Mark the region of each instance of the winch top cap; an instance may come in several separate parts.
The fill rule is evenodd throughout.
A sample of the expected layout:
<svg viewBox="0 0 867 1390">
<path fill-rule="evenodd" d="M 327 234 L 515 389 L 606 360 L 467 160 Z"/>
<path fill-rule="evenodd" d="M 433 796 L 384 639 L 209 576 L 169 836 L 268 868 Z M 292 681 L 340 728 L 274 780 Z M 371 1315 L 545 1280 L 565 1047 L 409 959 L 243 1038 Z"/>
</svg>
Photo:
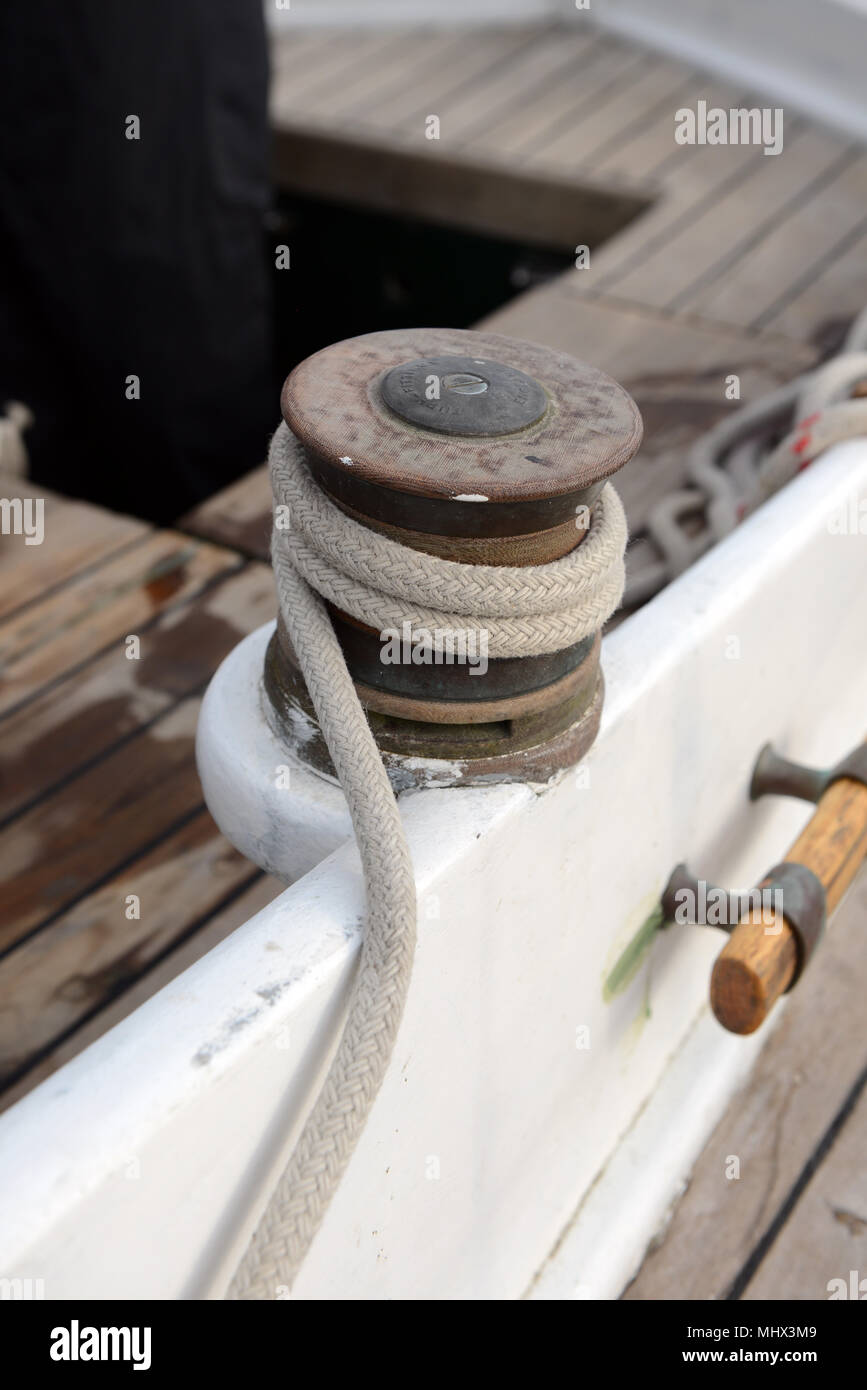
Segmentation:
<svg viewBox="0 0 867 1390">
<path fill-rule="evenodd" d="M 462 356 L 428 356 L 394 366 L 381 382 L 381 396 L 388 408 L 405 421 L 438 432 L 460 436 L 497 435 L 513 433 L 539 421 L 548 409 L 548 399 L 542 386 L 525 372 L 491 359 Z"/>
<path fill-rule="evenodd" d="M 605 480 L 630 460 L 642 441 L 640 412 L 627 392 L 606 374 L 556 349 L 483 331 L 421 328 L 382 331 L 344 340 L 317 352 L 296 366 L 285 382 L 281 399 L 284 420 L 303 446 L 321 487 L 360 513 L 403 527 L 449 535 L 518 534 L 537 531 L 566 521 L 578 503 L 591 502 Z"/>
</svg>

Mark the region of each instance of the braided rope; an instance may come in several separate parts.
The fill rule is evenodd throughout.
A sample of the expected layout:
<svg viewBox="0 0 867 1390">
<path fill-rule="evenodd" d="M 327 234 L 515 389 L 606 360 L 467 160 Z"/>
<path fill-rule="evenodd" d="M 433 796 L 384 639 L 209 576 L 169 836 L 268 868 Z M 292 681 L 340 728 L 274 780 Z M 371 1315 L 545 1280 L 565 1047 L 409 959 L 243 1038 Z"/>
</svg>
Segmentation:
<svg viewBox="0 0 867 1390">
<path fill-rule="evenodd" d="M 485 630 L 490 657 L 525 657 L 563 649 L 596 632 L 616 608 L 623 592 L 626 519 L 614 487 L 607 484 L 594 505 L 593 523 L 583 543 L 561 559 L 539 567 L 523 568 L 462 564 L 408 548 L 361 525 L 334 505 L 314 482 L 297 441 L 284 424 L 274 436 L 271 455 L 272 481 L 276 505 L 289 508 L 290 527 L 275 532 L 278 544 L 315 591 L 374 629 L 399 628 L 404 621 L 433 631 L 471 626 Z"/>
<path fill-rule="evenodd" d="M 630 607 L 644 602 L 692 564 L 717 541 L 834 443 L 867 434 L 867 413 L 863 399 L 852 401 L 853 391 L 867 379 L 867 312 L 864 308 L 851 325 L 840 353 L 819 367 L 814 368 L 727 416 L 692 444 L 685 462 L 690 485 L 676 489 L 658 501 L 648 514 L 644 530 L 658 556 L 637 564 L 635 550 L 631 553 L 625 600 Z M 706 516 L 706 526 L 696 533 L 681 526 L 681 520 L 701 512 Z M 773 448 L 770 441 L 787 425 L 789 431 Z"/>
<path fill-rule="evenodd" d="M 290 1288 L 342 1176 L 383 1079 L 393 1050 L 410 980 L 416 932 L 416 893 L 412 865 L 396 801 L 326 609 L 314 589 L 376 628 L 407 620 L 432 626 L 458 626 L 469 617 L 479 626 L 496 627 L 498 649 L 513 654 L 557 649 L 597 630 L 615 609 L 622 595 L 626 525 L 621 502 L 608 484 L 595 508 L 588 536 L 567 559 L 531 569 L 463 565 L 407 549 L 348 518 L 319 491 L 308 472 L 300 445 L 284 425 L 275 433 L 269 457 L 275 506 L 272 555 L 279 605 L 349 807 L 364 871 L 367 905 L 366 929 L 343 1032 L 325 1081 L 230 1286 L 228 1298 L 248 1300 L 274 1299 L 282 1285 Z M 406 595 L 448 602 L 448 612 L 420 607 L 408 613 Z M 288 530 L 277 524 L 285 506 L 291 508 Z M 525 617 L 514 623 L 504 616 L 518 605 Z M 476 603 L 497 616 L 479 618 Z"/>
</svg>

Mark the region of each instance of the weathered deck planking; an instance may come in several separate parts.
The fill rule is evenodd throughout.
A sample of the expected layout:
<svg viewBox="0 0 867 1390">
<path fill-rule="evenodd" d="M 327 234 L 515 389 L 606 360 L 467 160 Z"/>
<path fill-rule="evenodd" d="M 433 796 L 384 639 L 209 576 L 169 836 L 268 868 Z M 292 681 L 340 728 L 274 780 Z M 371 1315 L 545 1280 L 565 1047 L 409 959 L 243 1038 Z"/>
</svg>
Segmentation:
<svg viewBox="0 0 867 1390">
<path fill-rule="evenodd" d="M 500 110 L 496 119 L 487 119 L 472 131 L 472 148 L 475 156 L 502 162 L 518 161 L 550 127 L 552 123 L 562 119 L 564 110 L 593 96 L 612 84 L 631 65 L 637 65 L 637 55 L 616 41 L 603 40 L 599 34 L 555 31 L 554 38 L 561 50 L 564 61 L 544 83 L 539 83 L 518 102 L 511 103 Z"/>
<path fill-rule="evenodd" d="M 780 155 L 752 168 L 735 189 L 715 201 L 617 285 L 617 293 L 643 304 L 675 311 L 689 306 L 690 298 L 706 284 L 727 273 L 735 285 L 742 265 L 787 216 L 813 198 L 820 199 L 827 184 L 853 161 L 857 152 L 840 138 L 801 127 L 792 133 Z M 751 217 L 744 218 L 744 204 L 752 208 Z"/>
<path fill-rule="evenodd" d="M 107 996 L 92 988 L 90 1003 L 75 1015 L 80 1021 L 66 1028 L 42 1053 L 27 1056 L 24 1073 L 0 1090 L 0 1111 L 7 1108 L 143 1003 L 158 990 L 171 983 L 190 965 L 240 927 L 281 892 L 284 887 L 280 881 L 259 872 L 240 892 L 233 894 L 223 907 L 205 920 L 194 923 L 192 933 L 182 937 L 167 953 L 159 956 L 146 972 L 132 978 L 129 970 L 112 978 L 112 986 L 117 992 Z M 211 848 L 218 852 L 226 852 L 226 842 L 214 832 Z M 16 1055 L 22 1055 L 19 1039 L 16 1044 Z M 248 871 L 254 869 L 248 862 L 242 861 Z M 1 1021 L 6 1003 L 0 1011 Z"/>
<path fill-rule="evenodd" d="M 556 82 L 575 73 L 575 64 L 590 48 L 592 40 L 589 36 L 560 34 L 542 31 L 530 44 L 511 55 L 507 63 L 496 64 L 481 80 L 464 85 L 458 93 L 447 98 L 442 104 L 441 120 L 444 127 L 440 134 L 451 148 L 464 148 L 472 144 L 477 151 L 479 137 L 517 112 L 524 112 L 538 94 L 546 91 L 551 81 Z"/>
<path fill-rule="evenodd" d="M 49 683 L 46 688 L 8 715 L 0 727 L 5 752 L 0 790 L 0 825 L 160 716 L 180 699 L 203 689 L 218 664 L 247 632 L 274 617 L 276 606 L 270 568 L 254 564 L 219 581 L 178 608 L 167 608 L 140 634 L 141 654 L 139 660 L 127 660 L 123 642 L 117 642 L 78 671 Z"/>
<path fill-rule="evenodd" d="M 394 44 L 394 35 L 361 30 L 333 32 L 328 36 L 322 34 L 311 36 L 312 40 L 293 61 L 291 45 L 284 55 L 276 52 L 272 80 L 273 99 L 277 102 L 284 87 L 292 91 L 294 99 L 303 101 L 312 111 L 317 97 L 327 102 L 329 94 L 340 87 L 358 71 L 373 68 Z"/>
<path fill-rule="evenodd" d="M 450 33 L 444 45 L 441 36 L 418 36 L 403 34 L 403 62 L 398 64 L 396 73 L 387 75 L 382 85 L 377 79 L 377 70 L 369 68 L 365 70 L 363 86 L 354 90 L 352 99 L 346 107 L 338 100 L 332 109 L 326 101 L 319 110 L 322 125 L 333 129 L 335 115 L 339 115 L 349 125 L 361 131 L 393 128 L 416 108 L 418 89 L 424 91 L 426 83 L 445 69 L 459 77 L 477 74 L 489 65 L 490 57 L 471 33 L 458 36 Z M 284 97 L 294 109 L 294 94 L 287 92 Z M 310 112 L 311 125 L 316 121 L 317 113 Z"/>
<path fill-rule="evenodd" d="M 458 59 L 464 50 L 461 39 L 450 32 L 426 34 L 421 45 L 413 45 L 404 34 L 395 35 L 387 54 L 381 56 L 375 64 L 355 65 L 351 74 L 344 75 L 338 88 L 332 90 L 310 104 L 309 117 L 313 119 L 318 111 L 323 111 L 326 121 L 331 122 L 338 116 L 345 119 L 359 113 L 364 116 L 373 105 L 383 104 L 396 94 L 405 93 L 409 80 Z"/>
<path fill-rule="evenodd" d="M 776 1242 L 741 1295 L 746 1300 L 779 1300 L 864 1299 L 867 1294 L 867 1178 L 863 1156 L 867 1147 L 867 1094 L 862 1088 L 851 1112 L 846 1114 L 838 1135 L 829 1136 L 830 1148 L 798 1199 L 797 1218 L 786 1223 Z"/>
<path fill-rule="evenodd" d="M 37 489 L 22 480 L 4 478 L 0 484 L 3 497 L 11 502 L 26 498 L 44 503 L 43 520 L 45 543 L 28 545 L 22 535 L 0 535 L 0 619 L 4 619 L 31 600 L 34 594 L 46 594 L 79 573 L 143 539 L 150 533 L 146 524 L 127 517 L 99 510 L 59 496 L 41 487 Z"/>
<path fill-rule="evenodd" d="M 604 138 L 602 143 L 586 156 L 586 166 L 596 174 L 638 180 L 646 180 L 660 188 L 660 170 L 664 168 L 673 152 L 672 129 L 672 110 L 682 106 L 694 106 L 699 99 L 714 101 L 713 85 L 704 74 L 690 69 L 685 75 L 682 71 L 665 97 L 661 97 L 648 109 L 631 111 L 628 105 L 618 122 L 617 138 Z M 721 89 L 719 93 L 727 99 L 731 91 Z"/>
<path fill-rule="evenodd" d="M 87 895 L 0 959 L 0 1087 L 27 1069 L 32 1061 L 147 971 L 149 967 L 208 920 L 232 893 L 256 881 L 261 873 L 224 840 L 206 810 L 200 809 L 150 850 L 94 886 Z M 152 829 L 159 829 L 148 801 L 141 808 Z M 200 792 L 193 786 L 192 802 L 200 807 Z M 205 950 L 204 939 L 197 943 L 200 954 Z"/>
<path fill-rule="evenodd" d="M 199 701 L 191 699 L 181 702 L 129 740 L 114 749 L 60 788 L 56 796 L 41 801 L 8 824 L 0 841 L 0 874 L 6 882 L 0 930 L 0 952 L 5 951 L 71 906 L 97 884 L 198 811 L 203 803 L 192 751 Z"/>
<path fill-rule="evenodd" d="M 505 198 L 481 219 L 461 210 L 461 196 L 449 202 L 435 170 L 449 167 L 459 187 L 462 167 L 481 183 L 507 168 L 513 178 L 556 175 L 565 193 L 606 180 L 612 191 L 656 199 L 653 209 L 601 249 L 592 272 L 583 277 L 581 292 L 721 320 L 749 330 L 793 331 L 799 339 L 816 337 L 823 320 L 810 314 L 810 283 L 823 275 L 826 253 L 838 244 L 844 252 L 863 212 L 863 182 L 854 145 L 792 111 L 785 111 L 783 152 L 769 159 L 758 145 L 678 146 L 674 139 L 674 114 L 679 106 L 763 106 L 767 98 L 593 28 L 591 16 L 580 11 L 561 24 L 464 32 L 458 41 L 437 30 L 408 31 L 356 62 L 322 42 L 311 50 L 302 31 L 285 33 L 276 40 L 272 106 L 277 148 L 277 173 L 286 186 L 321 195 L 358 197 L 384 208 L 442 220 L 444 212 L 459 224 L 531 238 L 531 227 L 514 200 Z M 846 268 L 850 306 L 867 299 L 867 261 L 854 255 Z M 366 170 L 357 189 L 339 154 L 341 145 L 351 148 Z M 291 48 L 300 42 L 309 69 L 300 84 Z M 580 213 L 561 234 L 564 247 L 579 241 Z M 440 118 L 440 139 L 425 138 L 425 118 L 432 113 Z M 800 301 L 800 315 L 774 318 L 795 294 Z M 335 92 L 334 65 L 343 64 L 348 93 Z M 749 310 L 759 285 L 758 312 Z"/>
<path fill-rule="evenodd" d="M 839 265 L 840 254 L 854 238 L 861 241 L 867 220 L 867 156 L 859 150 L 851 151 L 829 165 L 829 175 L 814 194 L 778 223 L 746 257 L 736 276 L 721 274 L 711 283 L 693 288 L 687 301 L 690 312 L 755 329 L 766 327 L 784 331 L 784 324 L 779 322 L 779 299 L 787 297 L 803 276 L 809 283 L 824 266 L 838 266 L 837 276 L 847 275 L 848 303 L 840 302 L 847 317 L 854 309 L 852 280 L 860 267 L 861 279 L 867 279 L 867 258 L 862 244 L 859 261 L 851 266 Z M 821 296 L 823 313 L 828 311 L 829 301 L 826 289 Z M 780 281 L 787 287 L 780 293 Z"/>
<path fill-rule="evenodd" d="M 512 28 L 505 31 L 471 33 L 459 52 L 451 54 L 448 61 L 426 68 L 423 77 L 418 67 L 403 83 L 401 90 L 385 103 L 367 106 L 357 113 L 359 128 L 369 133 L 375 130 L 379 139 L 387 129 L 389 139 L 399 145 L 421 143 L 441 147 L 441 142 L 427 139 L 425 133 L 426 118 L 432 114 L 438 115 L 441 123 L 450 121 L 450 112 L 454 109 L 457 135 L 467 93 L 483 92 L 490 80 L 504 73 L 516 74 L 524 60 L 531 56 L 536 33 L 532 30 Z M 438 89 L 439 107 L 430 104 L 434 87 Z M 320 112 L 320 120 L 330 122 L 325 109 Z M 404 43 L 413 43 L 413 36 L 404 36 Z M 431 41 L 423 38 L 422 45 Z"/>
<path fill-rule="evenodd" d="M 272 502 L 270 482 L 267 466 L 263 464 L 205 501 L 181 518 L 178 527 L 194 535 L 233 547 L 246 554 L 265 561 L 269 559 L 272 522 Z"/>
<path fill-rule="evenodd" d="M 671 111 L 673 92 L 691 76 L 683 65 L 655 56 L 646 58 L 627 79 L 630 96 L 624 103 L 621 83 L 609 84 L 590 103 L 583 92 L 580 106 L 561 122 L 559 131 L 548 130 L 532 148 L 534 162 L 547 169 L 557 169 L 567 176 L 586 173 L 609 152 L 619 139 L 633 133 L 658 113 L 661 102 Z M 643 177 L 641 171 L 636 171 L 636 177 Z"/>
<path fill-rule="evenodd" d="M 601 91 L 614 87 L 630 66 L 637 70 L 647 56 L 616 39 L 602 39 L 587 26 L 562 31 L 536 26 L 463 32 L 454 48 L 442 44 L 442 35 L 423 31 L 403 34 L 406 60 L 402 68 L 394 50 L 385 55 L 383 90 L 372 79 L 379 66 L 373 59 L 359 88 L 352 73 L 348 79 L 359 100 L 342 100 L 336 82 L 320 82 L 318 95 L 311 97 L 312 73 L 302 86 L 284 69 L 280 51 L 294 41 L 293 34 L 277 40 L 271 98 L 272 121 L 275 132 L 275 169 L 279 182 L 314 195 L 344 199 L 363 196 L 368 204 L 410 215 L 453 220 L 503 235 L 545 239 L 546 220 L 530 218 L 523 203 L 533 198 L 533 179 L 544 188 L 548 170 L 531 167 L 531 150 L 522 151 L 535 130 L 544 142 L 551 127 L 558 128 L 574 107 L 591 110 Z M 522 199 L 503 199 L 492 215 L 483 219 L 469 215 L 475 198 L 490 201 L 498 171 L 524 187 L 519 172 L 531 180 Z M 546 93 L 549 67 L 560 95 L 550 110 L 545 104 L 535 119 L 520 95 L 536 87 Z M 432 114 L 440 119 L 440 139 L 427 139 L 426 120 Z M 487 137 L 502 125 L 502 134 L 493 146 Z M 647 192 L 639 187 L 622 191 L 643 198 Z M 564 60 L 574 53 L 575 68 L 570 72 Z M 450 202 L 448 195 L 452 182 L 459 192 Z M 372 173 L 366 156 L 376 157 Z M 561 60 L 551 50 L 559 44 Z"/>
<path fill-rule="evenodd" d="M 350 122 L 339 107 L 318 106 L 314 117 L 284 84 L 275 113 L 276 140 L 294 153 L 295 163 L 278 164 L 288 185 L 327 193 L 330 178 L 361 200 L 380 166 L 392 208 L 424 214 L 427 194 L 437 202 L 437 215 L 481 229 L 494 222 L 501 233 L 530 234 L 512 195 L 489 196 L 499 170 L 535 180 L 542 172 L 559 183 L 565 211 L 557 222 L 563 245 L 600 240 L 599 198 L 606 192 L 640 194 L 653 202 L 625 228 L 592 250 L 591 268 L 520 297 L 485 321 L 486 326 L 551 343 L 604 366 L 637 394 L 646 414 L 646 444 L 622 482 L 633 531 L 641 524 L 653 494 L 681 483 L 683 450 L 695 435 L 726 411 L 713 401 L 713 362 L 691 354 L 696 342 L 726 342 L 717 364 L 742 377 L 742 399 L 749 399 L 811 364 L 831 318 L 849 319 L 867 295 L 867 261 L 861 259 L 865 156 L 847 140 L 787 111 L 783 153 L 769 159 L 757 145 L 679 146 L 674 139 L 674 110 L 703 100 L 724 107 L 763 104 L 758 95 L 595 29 L 583 17 L 516 39 L 515 30 L 463 36 L 474 80 L 457 83 L 433 50 L 426 68 L 421 55 L 443 36 L 409 32 L 403 39 L 417 69 L 405 87 L 403 108 L 393 90 L 383 107 L 371 85 L 368 105 L 354 104 Z M 231 499 L 255 529 L 266 525 L 267 499 L 261 472 Z M 233 532 L 227 508 L 217 499 L 187 521 L 191 532 L 221 540 Z M 641 322 L 647 311 L 674 319 L 681 357 L 661 365 L 653 349 L 654 329 L 670 342 L 659 318 Z M 452 180 L 462 164 L 487 191 L 470 200 L 458 183 L 451 198 L 432 173 L 443 170 Z M 425 141 L 421 111 L 440 115 L 441 139 Z M 640 362 L 622 334 L 626 322 L 639 331 Z M 338 157 L 341 140 L 356 171 L 355 183 Z M 741 331 L 742 337 L 719 337 L 722 324 Z M 276 45 L 290 47 L 295 37 L 287 33 Z M 662 377 L 672 379 L 668 404 Z M 555 226 L 546 204 L 542 221 Z M 490 64 L 481 69 L 486 41 Z"/>
<path fill-rule="evenodd" d="M 217 577 L 240 566 L 241 558 L 228 551 L 171 532 L 154 532 L 139 544 L 72 579 L 59 590 L 33 601 L 0 623 L 0 669 L 3 678 L 0 693 L 0 713 L 6 713 L 38 691 L 42 686 L 79 666 L 111 644 L 122 644 L 127 636 L 140 636 L 157 614 L 200 591 Z"/>
<path fill-rule="evenodd" d="M 205 809 L 194 762 L 194 739 L 200 694 L 218 662 L 250 631 L 273 616 L 275 603 L 270 571 L 235 552 L 108 514 L 85 504 L 69 503 L 66 545 L 24 548 L 16 535 L 4 544 L 20 546 L 13 573 L 18 601 L 0 624 L 4 676 L 0 715 L 3 774 L 0 780 L 0 873 L 5 883 L 0 922 L 0 1078 L 26 1077 L 31 1061 L 50 1054 L 54 1046 L 190 937 L 260 874 L 223 840 Z M 68 515 L 63 499 L 54 499 L 49 518 L 61 528 Z M 128 660 L 126 638 L 139 637 L 139 656 Z M 89 553 L 83 541 L 89 526 L 95 539 Z M 133 894 L 141 906 L 127 915 Z"/>
<path fill-rule="evenodd" d="M 800 273 L 756 320 L 753 326 L 756 330 L 770 329 L 797 338 L 819 337 L 824 326 L 830 323 L 848 323 L 853 311 L 867 301 L 867 217 L 852 232 L 844 237 L 818 262 L 818 273 L 809 256 Z"/>
<path fill-rule="evenodd" d="M 653 207 L 599 251 L 593 275 L 585 277 L 582 288 L 589 295 L 616 293 L 619 298 L 633 302 L 622 284 L 630 274 L 640 277 L 646 260 L 663 249 L 675 237 L 688 230 L 696 218 L 713 207 L 718 199 L 734 192 L 759 165 L 761 154 L 755 147 L 739 145 L 713 148 L 694 146 L 674 147 L 655 171 L 648 172 L 647 179 L 657 190 Z M 743 210 L 744 223 L 748 228 L 756 212 L 745 203 Z M 723 252 L 726 248 L 725 241 L 714 236 L 713 243 Z M 598 174 L 605 177 L 604 168 Z"/>
</svg>

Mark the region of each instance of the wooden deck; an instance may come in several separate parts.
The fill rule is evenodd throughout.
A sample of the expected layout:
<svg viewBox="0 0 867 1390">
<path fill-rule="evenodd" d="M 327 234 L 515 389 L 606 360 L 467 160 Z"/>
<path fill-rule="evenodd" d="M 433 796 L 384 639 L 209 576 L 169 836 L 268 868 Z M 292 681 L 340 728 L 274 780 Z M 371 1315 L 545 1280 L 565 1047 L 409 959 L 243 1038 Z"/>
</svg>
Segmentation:
<svg viewBox="0 0 867 1390">
<path fill-rule="evenodd" d="M 814 362 L 867 299 L 867 154 L 842 137 L 791 115 L 783 154 L 768 159 L 755 147 L 676 147 L 672 112 L 701 99 L 723 106 L 753 104 L 747 92 L 597 31 L 578 13 L 565 25 L 474 32 L 290 34 L 276 43 L 273 100 L 277 176 L 289 188 L 566 247 L 591 244 L 591 265 L 520 296 L 484 320 L 486 327 L 563 348 L 608 370 L 635 395 L 646 421 L 646 444 L 618 482 L 635 533 L 653 500 L 681 480 L 685 446 L 728 410 L 724 378 L 739 373 L 743 400 L 752 399 Z M 0 1103 L 7 1106 L 255 912 L 280 889 L 223 841 L 204 807 L 194 765 L 193 740 L 200 695 L 216 665 L 240 637 L 275 615 L 267 555 L 271 499 L 264 467 L 205 503 L 170 533 L 60 497 L 47 498 L 45 545 L 25 548 L 21 537 L 0 537 L 2 688 L 0 692 L 0 863 L 5 881 L 0 938 Z M 818 1243 L 841 1273 L 867 1268 L 867 1185 L 858 1158 L 864 1135 L 865 1048 L 859 1025 L 867 880 L 864 874 L 751 1081 L 712 1137 L 670 1225 L 627 1294 L 631 1298 L 820 1298 L 812 1254 Z M 729 1153 L 741 1157 L 741 1179 L 727 1183 L 722 1167 Z M 425 119 L 440 116 L 440 140 L 425 139 Z M 127 659 L 129 636 L 140 637 L 140 657 Z M 629 226 L 605 240 L 628 213 Z"/>
<path fill-rule="evenodd" d="M 201 694 L 216 665 L 243 635 L 275 614 L 271 571 L 226 549 L 51 495 L 46 500 L 44 545 L 25 549 L 22 537 L 4 537 L 0 566 L 5 580 L 0 621 L 3 679 L 0 706 L 3 772 L 0 784 L 0 874 L 5 882 L 0 930 L 0 1095 L 5 1107 L 253 913 L 281 889 L 225 843 L 205 809 L 194 762 L 194 735 Z M 140 656 L 128 658 L 130 636 L 139 638 Z"/>
<path fill-rule="evenodd" d="M 676 146 L 673 113 L 680 106 L 762 104 L 757 95 L 589 27 L 584 11 L 566 25 L 473 32 L 286 36 L 275 46 L 272 102 L 278 180 L 299 191 L 532 240 L 541 219 L 549 240 L 562 247 L 591 245 L 591 265 L 524 294 L 486 318 L 480 326 L 560 347 L 607 370 L 632 392 L 645 416 L 646 444 L 618 482 L 635 533 L 653 499 L 682 480 L 685 447 L 730 409 L 723 387 L 729 373 L 740 375 L 742 401 L 754 398 L 801 371 L 839 341 L 843 328 L 867 299 L 867 154 L 858 144 L 795 115 L 788 117 L 782 154 L 769 158 L 756 146 Z M 190 529 L 266 557 L 270 493 L 264 468 L 196 510 Z M 440 140 L 426 139 L 424 122 L 430 113 L 440 116 Z M 626 208 L 635 220 L 607 241 Z"/>
</svg>

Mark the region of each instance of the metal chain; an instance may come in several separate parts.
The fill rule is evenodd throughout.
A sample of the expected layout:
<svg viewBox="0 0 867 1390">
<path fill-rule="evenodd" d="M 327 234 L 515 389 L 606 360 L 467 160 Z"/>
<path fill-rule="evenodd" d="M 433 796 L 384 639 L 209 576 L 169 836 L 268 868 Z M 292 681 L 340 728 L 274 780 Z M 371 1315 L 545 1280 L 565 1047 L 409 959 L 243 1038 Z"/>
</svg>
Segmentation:
<svg viewBox="0 0 867 1390">
<path fill-rule="evenodd" d="M 623 606 L 637 606 L 653 596 L 824 451 L 833 444 L 852 437 L 867 436 L 867 399 L 861 399 L 867 384 L 867 308 L 854 320 L 839 355 L 726 417 L 693 444 L 685 461 L 689 485 L 672 491 L 651 509 L 644 527 L 633 539 L 647 538 L 659 554 L 645 563 L 638 563 L 634 549 L 627 552 L 627 581 Z M 699 514 L 705 523 L 697 532 L 683 523 Z"/>
</svg>

